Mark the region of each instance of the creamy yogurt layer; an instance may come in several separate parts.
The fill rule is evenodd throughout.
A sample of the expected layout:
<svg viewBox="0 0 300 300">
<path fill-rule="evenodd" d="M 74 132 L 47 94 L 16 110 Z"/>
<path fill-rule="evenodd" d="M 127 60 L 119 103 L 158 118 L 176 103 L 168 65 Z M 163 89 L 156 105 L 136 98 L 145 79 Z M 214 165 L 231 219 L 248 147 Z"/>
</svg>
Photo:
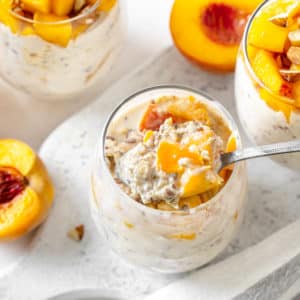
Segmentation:
<svg viewBox="0 0 300 300">
<path fill-rule="evenodd" d="M 177 273 L 194 269 L 208 262 L 221 252 L 232 239 L 243 217 L 247 190 L 247 182 L 245 164 L 240 163 L 218 175 L 216 171 L 220 151 L 231 151 L 240 146 L 240 139 L 235 126 L 226 112 L 219 105 L 192 91 L 174 87 L 159 87 L 140 92 L 122 104 L 113 114 L 104 132 L 97 163 L 93 168 L 92 179 L 92 216 L 99 230 L 118 254 L 135 264 L 157 271 L 168 273 Z"/>
<path fill-rule="evenodd" d="M 99 85 L 107 77 L 118 54 L 123 34 L 123 28 L 122 18 L 119 1 L 118 1 L 109 12 L 103 12 L 97 18 L 88 28 L 70 41 L 65 47 L 47 41 L 33 33 L 26 35 L 12 32 L 11 28 L 0 22 L 0 54 L 3 59 L 0 66 L 0 73 L 2 77 L 12 85 L 32 95 L 36 98 L 50 100 L 73 98 L 78 94 L 83 92 L 92 86 Z"/>
</svg>

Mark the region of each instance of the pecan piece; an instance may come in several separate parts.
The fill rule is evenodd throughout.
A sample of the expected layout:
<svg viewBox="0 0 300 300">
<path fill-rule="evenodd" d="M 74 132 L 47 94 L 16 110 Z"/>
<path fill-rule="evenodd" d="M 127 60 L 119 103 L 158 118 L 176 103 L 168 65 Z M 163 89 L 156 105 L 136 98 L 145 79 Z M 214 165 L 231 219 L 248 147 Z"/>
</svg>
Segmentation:
<svg viewBox="0 0 300 300">
<path fill-rule="evenodd" d="M 300 47 L 299 47 L 294 46 L 290 47 L 287 53 L 287 56 L 292 63 L 298 65 L 300 65 Z"/>
</svg>

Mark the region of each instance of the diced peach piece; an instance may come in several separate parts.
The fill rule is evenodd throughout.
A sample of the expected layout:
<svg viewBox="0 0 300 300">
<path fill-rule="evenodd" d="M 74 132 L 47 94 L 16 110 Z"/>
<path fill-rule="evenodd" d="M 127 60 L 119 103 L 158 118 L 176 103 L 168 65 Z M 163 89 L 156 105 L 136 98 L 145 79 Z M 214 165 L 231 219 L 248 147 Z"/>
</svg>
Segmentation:
<svg viewBox="0 0 300 300">
<path fill-rule="evenodd" d="M 55 15 L 60 16 L 67 16 L 72 10 L 74 6 L 75 0 L 52 0 L 52 11 Z"/>
<path fill-rule="evenodd" d="M 158 110 L 158 108 L 157 104 L 150 104 L 147 109 L 141 120 L 140 125 L 139 123 L 139 128 L 141 131 L 146 130 L 153 130 L 155 131 L 159 129 L 159 128 L 167 119 L 172 118 L 173 122 L 176 123 L 180 123 L 186 121 L 185 119 L 178 116 L 173 115 L 170 113 L 166 111 L 167 112 L 162 112 Z"/>
<path fill-rule="evenodd" d="M 39 12 L 46 13 L 50 13 L 51 7 L 51 0 L 21 0 L 21 7 L 25 10 L 34 13 Z M 63 2 L 62 0 L 61 2 Z"/>
<path fill-rule="evenodd" d="M 60 17 L 50 14 L 34 13 L 34 21 L 37 21 L 34 24 L 34 29 L 37 35 L 38 35 L 43 39 L 51 43 L 54 43 L 60 46 L 65 47 L 67 46 L 72 37 L 72 26 L 70 22 L 66 22 L 62 24 L 55 24 L 57 22 L 67 20 L 69 19 L 66 17 Z M 45 24 L 48 22 L 53 24 Z"/>
<path fill-rule="evenodd" d="M 183 147 L 180 144 L 170 143 L 166 141 L 161 141 L 158 148 L 157 153 L 157 164 L 158 168 L 165 172 L 170 173 L 178 173 L 182 172 L 183 168 L 179 165 L 179 160 L 183 158 L 187 158 L 191 160 L 194 164 L 199 165 L 203 165 L 203 160 L 200 153 L 190 151 L 188 146 Z"/>
<path fill-rule="evenodd" d="M 20 22 L 15 18 L 11 15 L 10 11 L 12 3 L 12 0 L 0 0 L 0 22 L 4 24 L 9 27 L 13 33 L 17 33 L 19 31 L 20 27 Z"/>
<path fill-rule="evenodd" d="M 262 49 L 257 52 L 257 53 L 252 63 L 253 68 L 256 74 L 259 78 L 270 90 L 279 95 L 287 97 L 291 97 L 291 88 L 288 82 L 285 81 L 280 74 L 276 61 L 273 55 L 269 52 Z"/>
<path fill-rule="evenodd" d="M 212 172 L 210 167 L 206 167 L 206 170 L 201 170 L 201 171 L 190 174 L 184 174 L 181 178 L 181 186 L 183 187 L 182 194 L 182 198 L 191 197 L 200 194 L 204 193 L 210 190 L 218 187 L 221 185 L 222 181 L 221 177 L 220 177 L 213 172 Z"/>
<path fill-rule="evenodd" d="M 259 49 L 249 44 L 247 46 L 247 54 L 250 61 L 252 61 L 255 57 Z"/>
<path fill-rule="evenodd" d="M 35 32 L 32 26 L 30 25 L 26 25 L 23 29 L 21 33 L 21 35 L 26 36 L 30 35 L 34 35 L 35 33 Z"/>
<path fill-rule="evenodd" d="M 202 103 L 198 101 L 192 96 L 191 96 L 187 99 L 177 98 L 172 101 L 170 101 L 170 103 L 167 107 L 167 111 L 172 115 L 183 118 L 183 119 L 188 120 L 202 121 L 205 124 L 209 124 L 209 119 L 208 112 L 206 108 Z"/>
<path fill-rule="evenodd" d="M 147 143 L 151 138 L 154 134 L 154 131 L 150 130 L 148 130 L 145 134 L 143 140 L 144 143 Z"/>
<path fill-rule="evenodd" d="M 226 148 L 225 152 L 231 152 L 236 151 L 237 147 L 237 143 L 235 134 L 233 133 L 232 133 L 229 138 L 227 142 Z"/>
<path fill-rule="evenodd" d="M 295 23 L 295 18 L 299 16 L 300 14 L 300 3 L 296 1 L 295 1 L 294 5 L 291 8 L 288 13 L 287 26 L 288 27 L 289 27 L 293 24 Z"/>
<path fill-rule="evenodd" d="M 117 1 L 118 0 L 101 0 L 100 3 L 99 7 L 98 8 L 99 11 L 103 11 L 108 12 L 116 5 Z"/>
<path fill-rule="evenodd" d="M 248 35 L 248 41 L 250 45 L 270 51 L 274 52 L 283 53 L 285 48 L 288 37 L 289 30 L 287 28 L 276 25 L 269 20 L 267 15 L 265 18 L 262 14 L 253 20 L 253 22 Z"/>
</svg>

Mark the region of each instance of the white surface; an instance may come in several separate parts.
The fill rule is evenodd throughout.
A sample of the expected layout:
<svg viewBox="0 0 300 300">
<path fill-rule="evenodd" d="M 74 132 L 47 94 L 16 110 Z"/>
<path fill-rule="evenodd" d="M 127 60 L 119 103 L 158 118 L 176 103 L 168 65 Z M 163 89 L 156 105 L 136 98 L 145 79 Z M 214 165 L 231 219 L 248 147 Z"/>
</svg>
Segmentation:
<svg viewBox="0 0 300 300">
<path fill-rule="evenodd" d="M 66 118 L 86 105 L 92 99 L 82 99 L 76 103 L 72 102 L 56 103 L 45 103 L 32 100 L 28 96 L 15 91 L 8 85 L 0 81 L 0 138 L 7 137 L 12 137 L 22 139 L 37 149 L 42 142 L 51 131 Z M 133 70 L 151 56 L 157 54 L 162 49 L 171 43 L 169 31 L 169 13 L 174 0 L 125 0 L 127 5 L 128 23 L 128 32 L 120 59 L 116 64 L 114 74 L 110 74 L 112 83 L 125 74 Z"/>
<path fill-rule="evenodd" d="M 50 136 L 42 147 L 41 154 L 49 169 L 55 183 L 57 194 L 54 207 L 48 219 L 36 235 L 30 252 L 22 262 L 7 276 L 0 280 L 0 292 L 6 293 L 5 300 L 38 300 L 75 289 L 96 288 L 111 291 L 119 291 L 122 296 L 130 299 L 150 293 L 178 279 L 183 279 L 187 286 L 179 284 L 178 295 L 182 295 L 190 284 L 197 299 L 205 299 L 204 295 L 213 295 L 222 299 L 235 295 L 291 259 L 299 253 L 299 221 L 293 224 L 261 244 L 230 260 L 222 262 L 220 266 L 226 266 L 225 271 L 220 272 L 218 267 L 211 267 L 194 272 L 191 281 L 184 279 L 184 274 L 176 276 L 167 276 L 149 272 L 129 265 L 111 252 L 105 242 L 97 232 L 90 215 L 88 202 L 90 170 L 90 165 L 104 120 L 114 106 L 131 93 L 146 86 L 165 83 L 180 83 L 198 88 L 217 98 L 236 116 L 233 98 L 233 75 L 219 75 L 203 72 L 186 61 L 173 49 L 169 49 L 145 66 L 117 83 L 105 92 L 103 96 L 83 111 L 70 119 L 61 126 Z M 251 162 L 249 169 L 249 205 L 244 224 L 236 239 L 214 263 L 220 261 L 262 241 L 280 229 L 299 219 L 300 211 L 299 176 L 276 165 L 267 158 Z M 85 224 L 86 233 L 82 242 L 77 243 L 67 238 L 67 231 L 81 223 Z M 290 287 L 292 271 L 276 279 L 276 285 L 280 283 L 281 289 L 271 293 L 272 297 L 262 297 L 256 299 L 277 299 L 281 291 Z M 211 280 L 203 286 L 198 278 L 202 278 L 202 274 L 209 274 Z M 263 288 L 255 289 L 261 295 L 265 295 L 271 285 L 267 283 Z M 244 266 L 248 273 L 241 280 Z M 199 291 L 195 287 L 199 284 L 204 290 Z M 260 250 L 251 257 L 253 249 Z M 236 281 L 244 282 L 236 287 Z M 230 278 L 231 271 L 234 276 Z M 247 300 L 255 298 L 250 296 Z"/>
<path fill-rule="evenodd" d="M 161 299 L 166 300 L 199 300 L 203 299 L 208 300 L 214 300 L 231 299 L 241 294 L 260 280 L 278 269 L 300 253 L 300 221 L 297 221 L 255 246 L 251 247 L 244 251 L 224 261 L 195 273 L 162 289 L 145 299 L 146 300 L 157 300 Z M 264 299 L 277 299 L 275 298 L 261 298 Z M 282 247 L 285 243 L 288 247 Z M 285 298 L 289 300 L 292 298 Z"/>
</svg>

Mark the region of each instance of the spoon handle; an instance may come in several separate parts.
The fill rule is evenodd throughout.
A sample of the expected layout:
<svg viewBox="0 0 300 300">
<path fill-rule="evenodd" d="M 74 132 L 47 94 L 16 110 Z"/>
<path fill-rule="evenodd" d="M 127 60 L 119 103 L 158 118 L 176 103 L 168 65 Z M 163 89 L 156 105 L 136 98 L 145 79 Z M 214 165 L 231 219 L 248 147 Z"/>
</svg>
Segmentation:
<svg viewBox="0 0 300 300">
<path fill-rule="evenodd" d="M 289 153 L 300 152 L 300 140 L 291 141 L 287 142 L 268 145 L 247 148 L 233 152 L 227 153 L 222 154 L 221 158 L 222 162 L 222 168 L 233 163 L 245 160 L 262 157 L 275 155 Z"/>
</svg>

